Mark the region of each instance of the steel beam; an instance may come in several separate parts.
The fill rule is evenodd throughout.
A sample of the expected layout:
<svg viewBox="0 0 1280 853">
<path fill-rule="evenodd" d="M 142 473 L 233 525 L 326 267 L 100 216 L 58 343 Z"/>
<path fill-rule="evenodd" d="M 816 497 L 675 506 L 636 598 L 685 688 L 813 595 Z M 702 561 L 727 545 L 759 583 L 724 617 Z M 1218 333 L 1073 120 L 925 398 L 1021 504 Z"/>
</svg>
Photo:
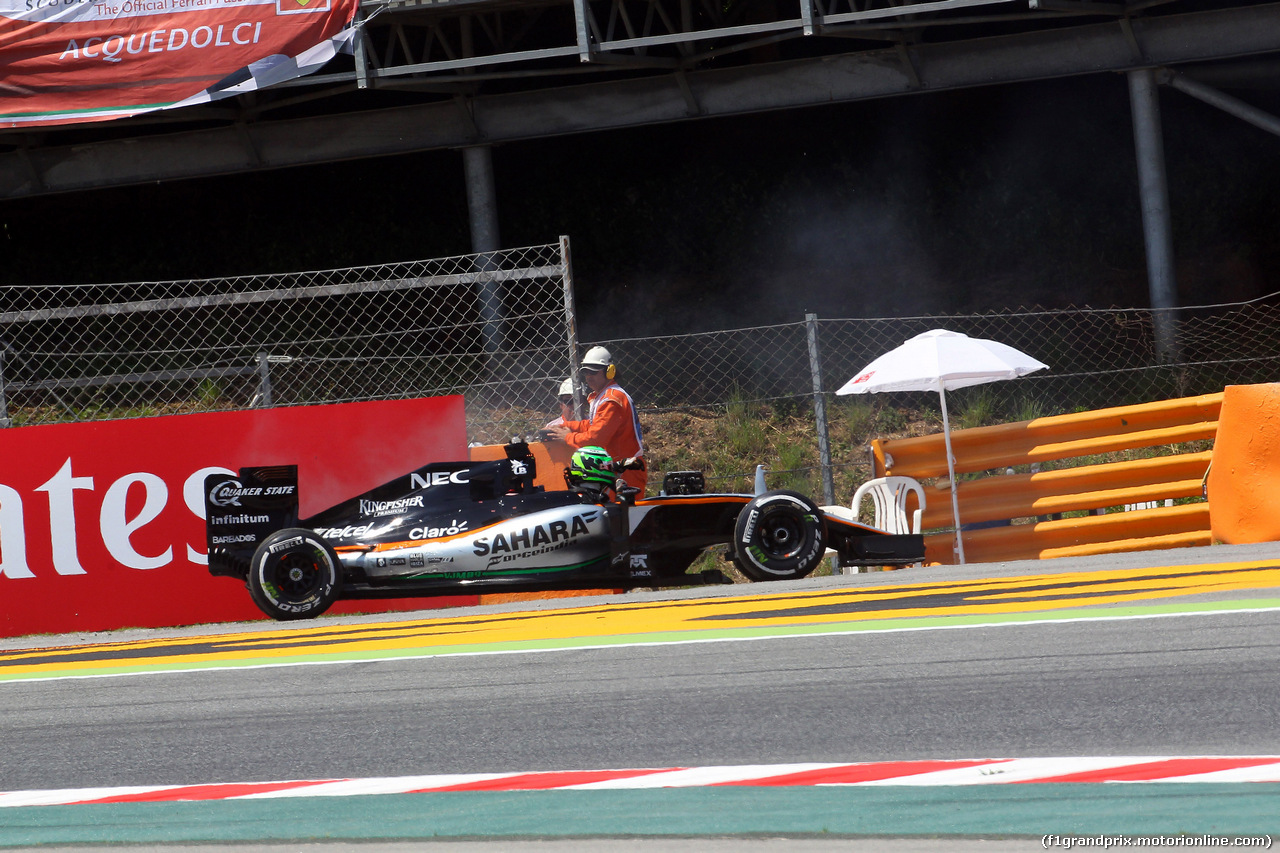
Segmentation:
<svg viewBox="0 0 1280 853">
<path fill-rule="evenodd" d="M 1033 80 L 1241 57 L 1280 51 L 1280 2 L 1262 5 L 1134 20 L 1132 25 L 1146 59 L 1137 59 L 1119 24 L 1106 23 L 959 42 L 918 44 L 912 48 L 919 85 L 903 70 L 896 48 L 758 65 L 687 73 L 687 92 L 668 74 L 511 94 L 475 97 L 475 124 L 487 144 L 687 120 L 691 95 L 700 116 L 723 116 Z M 260 122 L 247 127 L 260 162 L 254 163 L 237 131 L 230 127 L 76 145 L 36 148 L 0 155 L 0 199 L 332 162 L 351 159 L 473 145 L 477 135 L 450 101 L 423 105 L 283 121 Z"/>
<path fill-rule="evenodd" d="M 1178 307 L 1177 289 L 1174 268 L 1173 243 L 1156 75 L 1156 69 L 1144 68 L 1128 72 L 1128 77 L 1148 275 L 1150 306 L 1153 310 L 1154 340 L 1157 358 L 1162 361 L 1173 361 L 1176 354 L 1176 318 L 1172 309 Z"/>
<path fill-rule="evenodd" d="M 494 353 L 502 350 L 502 333 L 501 290 L 497 281 L 483 274 L 493 269 L 491 254 L 501 249 L 496 191 L 492 159 L 492 148 L 486 144 L 467 147 L 462 150 L 469 213 L 472 253 L 478 255 L 477 268 L 482 273 L 478 295 L 483 324 L 485 352 Z"/>
<path fill-rule="evenodd" d="M 1181 74 L 1165 69 L 1158 76 L 1159 81 L 1203 102 L 1219 109 L 1269 133 L 1280 136 L 1280 118 L 1246 103 L 1204 83 Z"/>
<path fill-rule="evenodd" d="M 477 145 L 462 148 L 470 225 L 472 253 L 478 254 L 494 252 L 501 248 L 496 192 L 492 160 L 492 148 L 487 145 Z"/>
</svg>

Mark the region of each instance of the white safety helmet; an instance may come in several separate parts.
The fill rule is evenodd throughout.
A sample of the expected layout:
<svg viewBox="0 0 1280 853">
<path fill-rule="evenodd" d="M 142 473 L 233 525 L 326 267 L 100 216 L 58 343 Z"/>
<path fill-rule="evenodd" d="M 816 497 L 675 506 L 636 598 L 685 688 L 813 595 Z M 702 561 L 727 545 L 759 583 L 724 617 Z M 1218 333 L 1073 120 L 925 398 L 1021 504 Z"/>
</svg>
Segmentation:
<svg viewBox="0 0 1280 853">
<path fill-rule="evenodd" d="M 572 378 L 566 378 L 559 386 L 558 396 L 561 397 L 574 395 L 574 384 Z"/>
<path fill-rule="evenodd" d="M 613 378 L 615 371 L 612 354 L 604 346 L 594 346 L 587 351 L 583 357 L 581 365 L 581 369 L 598 370 L 605 370 L 609 379 Z"/>
</svg>

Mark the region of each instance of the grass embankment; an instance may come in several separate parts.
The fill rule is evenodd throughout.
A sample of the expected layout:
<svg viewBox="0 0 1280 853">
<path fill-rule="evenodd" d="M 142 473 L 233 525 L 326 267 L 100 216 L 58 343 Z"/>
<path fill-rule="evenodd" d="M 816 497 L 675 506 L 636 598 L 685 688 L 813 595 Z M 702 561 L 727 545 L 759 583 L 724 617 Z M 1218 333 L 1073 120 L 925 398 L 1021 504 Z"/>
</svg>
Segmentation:
<svg viewBox="0 0 1280 853">
<path fill-rule="evenodd" d="M 812 408 L 794 403 L 779 405 L 738 401 L 712 409 L 687 409 L 643 415 L 645 438 L 650 464 L 650 493 L 660 489 L 663 475 L 669 471 L 702 470 L 709 491 L 752 492 L 755 465 L 765 464 L 767 486 L 795 490 L 824 503 L 817 433 Z M 833 503 L 847 505 L 857 487 L 872 476 L 868 447 L 871 440 L 933 434 L 943 430 L 940 410 L 923 405 L 918 408 L 900 408 L 880 398 L 837 400 L 827 408 L 830 453 L 833 464 Z M 1015 410 L 1003 411 L 988 395 L 976 394 L 951 412 L 952 430 L 1034 419 L 1048 414 L 1032 403 L 1020 403 Z M 1143 448 L 1109 454 L 1042 463 L 1042 470 L 1129 460 L 1210 449 L 1211 441 Z M 716 567 L 738 580 L 742 579 L 718 549 L 691 567 L 691 572 Z M 1015 473 L 1026 473 L 1030 466 L 1015 466 Z M 863 522 L 872 522 L 864 507 Z M 1085 515 L 1082 510 L 1065 516 Z"/>
<path fill-rule="evenodd" d="M 650 493 L 660 489 L 663 475 L 668 471 L 701 470 L 706 478 L 708 492 L 752 492 L 755 465 L 765 464 L 767 485 L 772 489 L 791 489 L 824 503 L 817 432 L 812 408 L 794 404 L 736 402 L 717 408 L 679 410 L 642 415 L 650 468 Z M 858 485 L 871 476 L 867 446 L 872 437 L 920 435 L 942 430 L 940 414 L 935 418 L 926 410 L 908 410 L 858 399 L 828 406 L 827 414 L 835 503 L 847 504 Z M 723 548 L 716 548 L 695 563 L 690 571 L 718 568 L 737 581 L 744 580 L 730 562 L 723 559 Z M 818 573 L 830 573 L 825 564 Z"/>
</svg>

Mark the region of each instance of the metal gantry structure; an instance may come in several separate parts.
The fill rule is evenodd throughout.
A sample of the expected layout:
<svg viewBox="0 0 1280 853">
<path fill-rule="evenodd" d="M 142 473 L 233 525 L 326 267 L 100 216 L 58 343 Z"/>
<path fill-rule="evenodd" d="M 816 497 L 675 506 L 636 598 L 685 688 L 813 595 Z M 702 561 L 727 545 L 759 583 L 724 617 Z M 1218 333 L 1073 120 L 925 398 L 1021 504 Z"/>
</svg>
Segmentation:
<svg viewBox="0 0 1280 853">
<path fill-rule="evenodd" d="M 1280 120 L 1209 84 L 1207 74 L 1277 75 L 1280 63 L 1280 3 L 1243 0 L 364 0 L 357 15 L 361 30 L 352 55 L 307 78 L 212 104 L 92 125 L 0 131 L 0 200 L 441 149 L 462 150 L 475 252 L 500 248 L 489 146 L 552 136 L 1091 74 L 1128 74 L 1147 237 L 1153 308 L 1171 307 L 1172 270 L 1156 90 L 1166 84 L 1276 134 Z"/>
<path fill-rule="evenodd" d="M 378 38 L 366 41 L 366 66 L 358 69 L 361 84 L 405 76 L 509 66 L 515 63 L 571 59 L 590 65 L 633 69 L 692 70 L 712 61 L 807 36 L 860 39 L 879 44 L 908 44 L 924 27 L 950 24 L 1005 26 L 1018 18 L 1012 15 L 973 14 L 991 7 L 1009 6 L 1018 0 L 932 0 L 892 2 L 881 0 L 815 0 L 787 3 L 699 0 L 559 0 L 528 0 L 521 2 L 486 0 L 373 0 L 361 6 L 365 21 L 388 10 L 417 13 L 394 17 Z M 942 17 L 962 10 L 970 13 L 962 17 Z M 1036 16 L 1043 22 L 1053 16 L 1042 12 Z"/>
<path fill-rule="evenodd" d="M 320 73 L 232 99 L 129 119 L 60 128 L 0 130 L 0 199 L 448 148 L 452 149 L 591 131 L 1089 74 L 1154 68 L 1185 84 L 1206 64 L 1274 57 L 1280 50 L 1280 3 L 1237 0 L 722 0 L 364 0 L 354 55 L 341 57 Z"/>
</svg>

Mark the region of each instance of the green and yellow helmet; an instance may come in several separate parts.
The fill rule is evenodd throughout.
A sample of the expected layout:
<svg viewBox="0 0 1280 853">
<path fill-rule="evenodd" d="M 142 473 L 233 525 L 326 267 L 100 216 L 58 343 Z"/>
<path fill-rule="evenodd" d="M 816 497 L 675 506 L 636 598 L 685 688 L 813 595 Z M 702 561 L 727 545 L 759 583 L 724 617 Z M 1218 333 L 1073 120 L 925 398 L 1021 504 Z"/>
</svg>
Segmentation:
<svg viewBox="0 0 1280 853">
<path fill-rule="evenodd" d="M 578 449 L 572 454 L 569 465 L 565 473 L 566 480 L 571 489 L 582 486 L 610 487 L 614 485 L 616 475 L 611 471 L 612 459 L 603 448 L 596 446 L 589 446 Z"/>
</svg>

